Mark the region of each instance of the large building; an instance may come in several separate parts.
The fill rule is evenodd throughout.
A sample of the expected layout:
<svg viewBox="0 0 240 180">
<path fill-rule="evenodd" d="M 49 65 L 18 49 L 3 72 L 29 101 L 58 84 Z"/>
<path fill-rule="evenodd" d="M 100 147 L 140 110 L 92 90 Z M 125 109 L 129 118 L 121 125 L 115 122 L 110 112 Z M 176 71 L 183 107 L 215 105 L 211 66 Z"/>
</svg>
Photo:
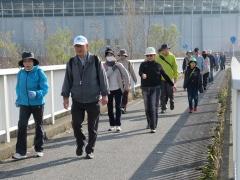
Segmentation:
<svg viewBox="0 0 240 180">
<path fill-rule="evenodd" d="M 145 39 L 147 28 L 153 24 L 159 24 L 167 26 L 172 24 L 176 25 L 181 35 L 180 37 L 178 49 L 183 50 L 182 46 L 186 43 L 189 49 L 196 47 L 203 49 L 211 49 L 215 51 L 229 51 L 231 48 L 230 37 L 233 36 L 239 37 L 240 33 L 240 0 L 0 0 L 0 32 L 12 32 L 13 36 L 13 40 L 24 47 L 30 47 L 34 44 L 38 47 L 44 44 L 44 40 L 49 34 L 53 33 L 59 28 L 69 28 L 73 33 L 73 35 L 80 34 L 84 34 L 90 39 L 101 39 L 106 40 L 107 44 L 123 46 L 127 41 L 126 33 L 134 31 L 133 35 L 138 36 L 132 43 L 137 44 L 135 51 L 146 46 Z"/>
</svg>

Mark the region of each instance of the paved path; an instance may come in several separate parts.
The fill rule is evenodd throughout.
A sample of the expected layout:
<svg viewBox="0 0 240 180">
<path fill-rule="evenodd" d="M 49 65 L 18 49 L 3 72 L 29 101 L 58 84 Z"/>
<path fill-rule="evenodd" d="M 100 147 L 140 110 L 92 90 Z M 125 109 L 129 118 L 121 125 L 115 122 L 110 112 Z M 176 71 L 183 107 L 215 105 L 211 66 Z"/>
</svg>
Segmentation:
<svg viewBox="0 0 240 180">
<path fill-rule="evenodd" d="M 139 99 L 129 106 L 128 113 L 123 116 L 122 133 L 111 133 L 107 132 L 108 126 L 107 116 L 103 115 L 100 123 L 98 140 L 96 146 L 95 160 L 87 160 L 75 156 L 75 141 L 72 132 L 67 132 L 52 139 L 45 145 L 45 156 L 42 158 L 30 158 L 25 160 L 12 162 L 10 159 L 0 164 L 0 179 L 35 179 L 68 180 L 72 179 L 77 180 L 124 180 L 128 179 L 137 180 L 154 180 L 197 179 L 201 174 L 200 167 L 206 162 L 207 150 L 207 146 L 212 136 L 210 129 L 216 125 L 217 118 L 216 113 L 218 105 L 217 94 L 224 75 L 222 71 L 216 78 L 215 83 L 211 85 L 206 93 L 202 95 L 199 108 L 199 112 L 190 115 L 187 111 L 187 102 L 186 93 L 180 87 L 182 82 L 180 82 L 178 90 L 176 94 L 176 107 L 174 111 L 168 111 L 165 115 L 160 115 L 159 124 L 156 134 L 150 134 L 146 127 L 146 119 L 144 114 L 143 101 Z"/>
</svg>

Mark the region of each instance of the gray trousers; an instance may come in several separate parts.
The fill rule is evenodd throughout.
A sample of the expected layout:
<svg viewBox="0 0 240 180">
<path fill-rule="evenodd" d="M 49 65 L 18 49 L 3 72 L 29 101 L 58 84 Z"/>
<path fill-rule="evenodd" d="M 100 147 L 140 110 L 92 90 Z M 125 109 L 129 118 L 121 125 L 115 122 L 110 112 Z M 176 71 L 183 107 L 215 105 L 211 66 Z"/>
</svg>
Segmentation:
<svg viewBox="0 0 240 180">
<path fill-rule="evenodd" d="M 147 122 L 151 129 L 156 129 L 158 122 L 158 111 L 160 95 L 160 87 L 156 86 L 157 87 L 142 87 L 142 91 L 144 102 L 145 109 L 145 113 L 147 118 Z"/>
</svg>

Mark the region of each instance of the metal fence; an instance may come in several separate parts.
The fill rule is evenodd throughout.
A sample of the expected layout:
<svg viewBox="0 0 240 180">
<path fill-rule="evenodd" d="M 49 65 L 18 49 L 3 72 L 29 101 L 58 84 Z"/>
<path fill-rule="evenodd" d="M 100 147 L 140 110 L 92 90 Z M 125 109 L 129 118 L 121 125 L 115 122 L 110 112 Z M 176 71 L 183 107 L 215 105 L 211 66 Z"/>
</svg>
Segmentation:
<svg viewBox="0 0 240 180">
<path fill-rule="evenodd" d="M 232 59 L 231 69 L 232 71 L 232 120 L 233 140 L 233 157 L 235 173 L 235 178 L 236 180 L 240 180 L 240 136 L 240 92 L 240 63 L 234 56 Z"/>
<path fill-rule="evenodd" d="M 4 137 L 6 142 L 10 142 L 10 132 L 17 130 L 18 119 L 19 112 L 19 108 L 16 108 L 15 104 L 16 96 L 15 90 L 16 82 L 16 75 L 20 69 L 14 68 L 16 69 L 0 69 L 0 121 L 0 137 Z M 46 101 L 44 115 L 44 119 L 51 118 L 51 123 L 54 124 L 55 122 L 55 116 L 67 111 L 63 108 L 61 94 L 61 85 L 62 87 L 65 71 L 65 65 L 55 65 L 53 66 L 45 66 L 41 67 L 45 72 L 48 78 L 49 84 L 49 92 L 46 97 Z M 135 73 L 138 74 L 139 66 L 145 60 L 142 59 L 138 60 L 131 60 Z M 183 58 L 177 58 L 177 62 L 179 67 L 179 72 L 181 72 L 181 67 Z M 137 76 L 138 80 L 137 84 L 131 87 L 134 92 L 135 88 L 140 86 L 140 78 L 141 77 Z M 29 125 L 35 123 L 31 116 L 30 122 L 29 120 Z"/>
<path fill-rule="evenodd" d="M 136 14 L 154 14 L 152 15 L 161 14 L 211 14 L 234 13 L 239 13 L 239 1 L 219 0 L 203 0 L 205 1 L 195 0 L 135 0 L 131 1 L 121 0 L 57 0 L 37 0 L 31 1 L 7 0 L 0 0 L 0 17 L 26 17 L 61 16 L 86 16 L 109 15 L 120 15 L 125 14 L 129 12 L 133 12 Z"/>
</svg>

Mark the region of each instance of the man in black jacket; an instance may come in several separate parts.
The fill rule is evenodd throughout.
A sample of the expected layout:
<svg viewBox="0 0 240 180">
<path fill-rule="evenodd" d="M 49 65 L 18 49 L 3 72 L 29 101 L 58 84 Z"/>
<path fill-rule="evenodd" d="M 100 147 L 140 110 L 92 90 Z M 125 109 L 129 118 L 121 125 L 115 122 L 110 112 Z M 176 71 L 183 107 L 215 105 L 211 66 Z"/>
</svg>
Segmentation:
<svg viewBox="0 0 240 180">
<path fill-rule="evenodd" d="M 89 137 L 88 144 L 86 148 L 87 159 L 91 159 L 94 158 L 93 151 L 94 153 L 94 148 L 97 137 L 97 132 L 100 112 L 100 108 L 99 101 L 101 101 L 102 105 L 106 105 L 108 101 L 107 95 L 109 91 L 107 79 L 105 71 L 102 65 L 97 56 L 93 55 L 88 52 L 88 43 L 87 39 L 83 36 L 77 36 L 74 40 L 74 47 L 76 56 L 70 59 L 66 66 L 66 71 L 64 81 L 62 88 L 63 104 L 65 109 L 68 109 L 69 105 L 69 99 L 70 93 L 72 98 L 72 107 L 71 111 L 72 115 L 72 125 L 77 144 L 76 155 L 80 157 L 83 153 L 83 150 L 85 143 L 86 138 L 82 131 L 82 124 L 84 120 L 85 110 L 88 115 L 88 127 Z"/>
<path fill-rule="evenodd" d="M 213 72 L 216 65 L 215 62 L 215 60 L 214 55 L 213 57 L 211 50 L 210 52 L 209 50 L 208 55 L 210 62 L 210 71 L 209 78 L 209 82 L 213 82 Z"/>
</svg>

